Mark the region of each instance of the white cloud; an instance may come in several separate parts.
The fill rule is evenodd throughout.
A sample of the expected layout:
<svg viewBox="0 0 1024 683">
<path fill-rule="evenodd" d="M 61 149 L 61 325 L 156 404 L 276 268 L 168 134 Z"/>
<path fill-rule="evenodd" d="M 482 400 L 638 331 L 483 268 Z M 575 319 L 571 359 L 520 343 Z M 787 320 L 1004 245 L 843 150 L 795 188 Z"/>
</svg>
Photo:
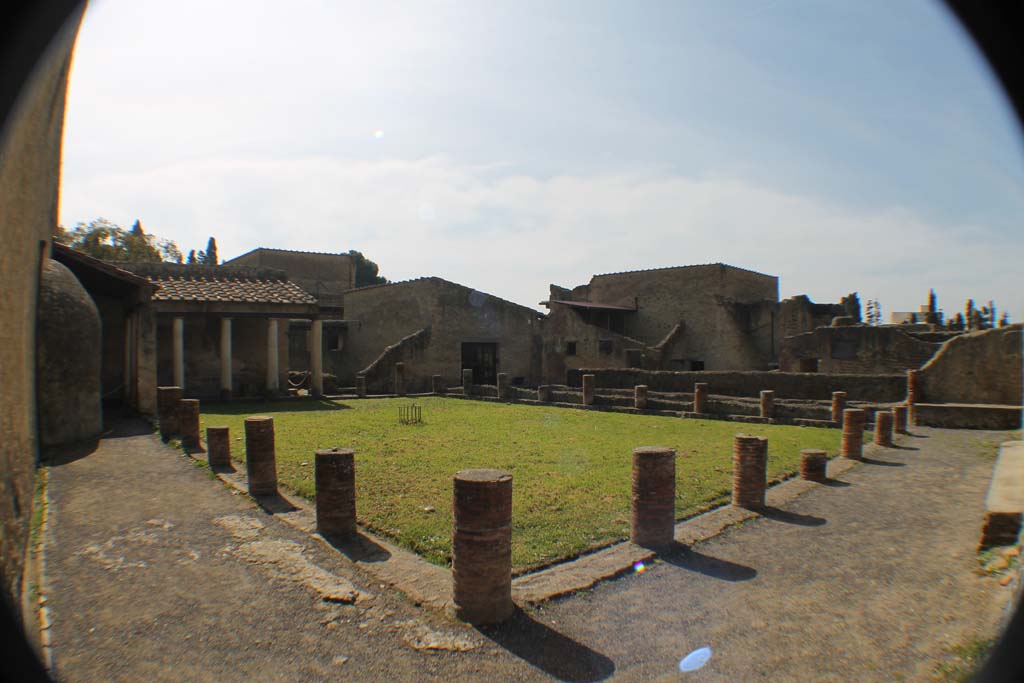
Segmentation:
<svg viewBox="0 0 1024 683">
<path fill-rule="evenodd" d="M 856 211 L 727 177 L 684 178 L 653 169 L 539 179 L 497 167 L 464 166 L 443 159 L 360 161 L 321 157 L 284 161 L 203 160 L 161 167 L 147 172 L 101 175 L 66 185 L 61 210 L 66 224 L 103 215 L 127 226 L 138 216 L 151 232 L 176 240 L 184 250 L 205 247 L 207 236 L 216 235 L 221 255 L 229 258 L 256 246 L 328 251 L 360 250 L 381 265 L 382 273 L 393 280 L 435 274 L 531 306 L 547 296 L 548 282 L 569 286 L 586 282 L 592 273 L 720 261 L 780 276 L 781 296 L 806 293 L 817 301 L 835 301 L 850 290 L 881 301 L 884 311 L 915 310 L 933 286 L 946 310 L 960 310 L 965 297 L 992 298 L 1018 320 L 1024 317 L 1024 298 L 1015 282 L 1019 245 L 1000 245 L 980 226 L 941 226 L 929 224 L 907 209 Z"/>
</svg>

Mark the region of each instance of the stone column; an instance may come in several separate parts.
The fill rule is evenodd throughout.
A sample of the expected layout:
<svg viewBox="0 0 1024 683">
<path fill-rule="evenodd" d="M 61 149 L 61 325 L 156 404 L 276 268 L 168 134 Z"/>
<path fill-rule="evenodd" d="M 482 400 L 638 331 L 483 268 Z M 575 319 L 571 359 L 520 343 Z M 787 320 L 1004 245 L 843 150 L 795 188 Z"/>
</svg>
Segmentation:
<svg viewBox="0 0 1024 683">
<path fill-rule="evenodd" d="M 172 359 L 174 384 L 184 390 L 185 386 L 184 347 L 184 317 L 174 317 L 172 325 Z"/>
<path fill-rule="evenodd" d="M 841 448 L 841 456 L 853 459 L 860 459 L 862 456 L 863 432 L 866 420 L 866 413 L 863 409 L 844 409 Z"/>
<path fill-rule="evenodd" d="M 693 411 L 694 413 L 703 414 L 707 412 L 708 383 L 695 383 L 694 388 L 694 396 Z"/>
<path fill-rule="evenodd" d="M 774 418 L 774 404 L 775 392 L 772 390 L 762 390 L 760 393 L 760 417 L 769 419 Z"/>
<path fill-rule="evenodd" d="M 674 537 L 675 509 L 675 450 L 667 447 L 640 447 L 633 450 L 632 469 L 632 506 L 630 539 L 634 544 L 654 548 L 671 546 Z"/>
<path fill-rule="evenodd" d="M 921 401 L 921 395 L 920 376 L 918 370 L 907 370 L 907 397 L 906 402 L 908 409 L 908 424 L 915 424 L 916 418 L 914 405 Z"/>
<path fill-rule="evenodd" d="M 498 470 L 462 470 L 454 476 L 454 520 L 452 573 L 454 610 L 458 618 L 474 624 L 492 624 L 500 622 L 511 616 L 515 608 L 511 594 L 511 539 L 512 475 Z"/>
<path fill-rule="evenodd" d="M 208 459 L 208 463 L 211 469 L 227 469 L 231 467 L 230 450 L 230 438 L 229 427 L 225 426 L 211 426 L 206 429 Z"/>
<path fill-rule="evenodd" d="M 253 495 L 271 495 L 277 493 L 276 456 L 273 418 L 264 416 L 245 417 L 246 469 L 249 493 Z"/>
<path fill-rule="evenodd" d="M 279 393 L 280 384 L 279 379 L 278 325 L 278 321 L 274 318 L 267 319 L 267 326 L 266 330 L 267 338 L 266 378 L 265 382 L 266 392 L 269 395 L 275 395 Z"/>
<path fill-rule="evenodd" d="M 643 410 L 647 408 L 648 398 L 648 385 L 635 385 L 634 390 L 634 407 L 639 410 Z"/>
<path fill-rule="evenodd" d="M 593 405 L 595 394 L 595 376 L 592 374 L 584 374 L 582 377 L 582 404 L 586 406 Z"/>
<path fill-rule="evenodd" d="M 160 434 L 162 439 L 166 441 L 179 433 L 177 415 L 178 402 L 182 397 L 182 388 L 175 386 L 157 387 L 157 404 Z"/>
<path fill-rule="evenodd" d="M 359 374 L 356 377 L 356 388 L 357 396 L 361 398 L 365 398 L 367 394 L 366 378 L 365 375 Z"/>
<path fill-rule="evenodd" d="M 446 387 L 442 375 L 433 375 L 431 379 L 431 386 L 432 392 L 436 395 L 446 395 Z"/>
<path fill-rule="evenodd" d="M 836 391 L 832 393 L 831 417 L 831 421 L 838 424 L 841 428 L 843 420 L 843 414 L 846 407 L 847 393 L 844 391 Z"/>
<path fill-rule="evenodd" d="M 310 350 L 311 388 L 312 394 L 318 397 L 323 395 L 323 352 L 322 348 L 323 338 L 322 320 L 313 320 L 311 325 Z"/>
<path fill-rule="evenodd" d="M 123 361 L 123 399 L 126 405 L 134 408 L 136 403 L 133 389 L 134 385 L 134 323 L 135 318 L 134 314 L 127 314 L 124 319 L 124 338 Z"/>
<path fill-rule="evenodd" d="M 735 435 L 734 440 L 733 465 L 733 480 L 732 503 L 736 506 L 746 508 L 755 508 L 764 507 L 767 484 L 767 438 L 743 435 Z"/>
<path fill-rule="evenodd" d="M 462 370 L 462 382 L 464 395 L 468 396 L 472 395 L 473 377 L 473 373 L 472 369 L 466 368 Z"/>
<path fill-rule="evenodd" d="M 892 439 L 893 427 L 893 416 L 891 411 L 887 410 L 880 410 L 875 412 L 875 422 L 874 443 L 879 446 L 884 447 L 892 447 L 893 443 Z"/>
<path fill-rule="evenodd" d="M 196 399 L 182 399 L 178 401 L 177 412 L 178 427 L 180 432 L 182 445 L 188 450 L 200 449 L 200 401 Z"/>
<path fill-rule="evenodd" d="M 497 396 L 499 400 L 507 400 L 509 391 L 508 382 L 508 377 L 507 373 L 497 373 Z"/>
<path fill-rule="evenodd" d="M 315 492 L 317 532 L 326 537 L 350 535 L 356 533 L 356 510 L 354 456 L 354 451 L 350 449 L 333 448 L 315 451 Z"/>
<path fill-rule="evenodd" d="M 907 409 L 907 405 L 897 405 L 892 408 L 894 427 L 894 431 L 898 433 L 904 434 L 908 432 Z"/>
<path fill-rule="evenodd" d="M 551 401 L 551 385 L 539 385 L 537 392 L 537 400 L 540 402 L 546 403 Z"/>
<path fill-rule="evenodd" d="M 232 322 L 231 318 L 221 318 L 220 333 L 220 391 L 222 399 L 231 399 L 233 388 L 232 367 Z"/>
<path fill-rule="evenodd" d="M 402 397 L 406 395 L 404 365 L 404 363 L 400 362 L 396 362 L 394 368 L 394 391 L 396 396 Z"/>
<path fill-rule="evenodd" d="M 803 449 L 801 453 L 800 474 L 802 479 L 819 483 L 824 483 L 826 479 L 827 454 L 825 450 L 811 449 Z"/>
</svg>

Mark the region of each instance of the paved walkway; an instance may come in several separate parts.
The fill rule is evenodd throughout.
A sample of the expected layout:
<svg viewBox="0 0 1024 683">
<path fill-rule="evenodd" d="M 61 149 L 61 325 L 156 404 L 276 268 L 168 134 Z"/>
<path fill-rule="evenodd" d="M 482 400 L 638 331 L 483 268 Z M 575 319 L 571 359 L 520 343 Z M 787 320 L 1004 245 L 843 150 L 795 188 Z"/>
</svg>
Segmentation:
<svg viewBox="0 0 1024 683">
<path fill-rule="evenodd" d="M 644 571 L 518 616 L 499 628 L 480 631 L 451 622 L 433 610 L 413 606 L 319 542 L 263 512 L 156 439 L 141 423 L 125 422 L 93 452 L 75 454 L 50 469 L 45 588 L 50 609 L 52 650 L 58 672 L 65 681 L 128 681 L 529 680 L 856 681 L 926 680 L 943 648 L 990 632 L 1008 595 L 995 580 L 974 575 L 974 552 L 995 445 L 1006 434 L 924 429 L 833 482 L 693 548 L 668 555 Z M 679 658 L 704 645 L 715 653 L 703 670 L 683 675 L 677 669 Z"/>
</svg>

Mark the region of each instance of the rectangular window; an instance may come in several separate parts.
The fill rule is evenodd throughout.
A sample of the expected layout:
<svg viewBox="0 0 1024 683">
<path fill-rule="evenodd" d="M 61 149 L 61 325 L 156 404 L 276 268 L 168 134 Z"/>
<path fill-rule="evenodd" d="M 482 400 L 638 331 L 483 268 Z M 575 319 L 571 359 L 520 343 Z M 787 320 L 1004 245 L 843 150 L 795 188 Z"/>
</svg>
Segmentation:
<svg viewBox="0 0 1024 683">
<path fill-rule="evenodd" d="M 325 346 L 327 351 L 337 351 L 341 350 L 341 336 L 339 332 L 331 331 L 327 331 L 325 335 Z"/>
<path fill-rule="evenodd" d="M 690 364 L 689 371 L 704 371 L 705 367 L 705 362 L 701 360 L 691 360 L 689 364 Z"/>
<path fill-rule="evenodd" d="M 598 349 L 600 353 L 606 355 L 614 353 L 614 345 L 613 340 L 609 339 L 601 339 L 598 343 Z"/>
<path fill-rule="evenodd" d="M 570 341 L 566 342 L 565 351 L 566 356 L 573 356 L 577 355 L 577 341 Z"/>
<path fill-rule="evenodd" d="M 805 373 L 817 373 L 819 370 L 819 358 L 803 358 L 799 360 L 799 371 Z"/>
</svg>

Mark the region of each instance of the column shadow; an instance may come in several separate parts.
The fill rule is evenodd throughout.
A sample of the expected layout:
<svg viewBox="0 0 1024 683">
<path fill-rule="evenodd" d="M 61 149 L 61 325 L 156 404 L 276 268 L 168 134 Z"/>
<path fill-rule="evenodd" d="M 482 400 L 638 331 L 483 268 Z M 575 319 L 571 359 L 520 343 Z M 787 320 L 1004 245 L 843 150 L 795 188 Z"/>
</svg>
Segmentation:
<svg viewBox="0 0 1024 683">
<path fill-rule="evenodd" d="M 574 683 L 588 683 L 608 679 L 615 671 L 614 662 L 606 656 L 584 645 L 538 621 L 518 607 L 514 615 L 500 625 L 476 628 L 479 633 L 514 655 L 547 674 L 559 680 Z"/>
<path fill-rule="evenodd" d="M 797 513 L 770 506 L 766 506 L 759 511 L 761 516 L 775 521 L 802 526 L 822 526 L 828 522 L 825 518 Z"/>
<path fill-rule="evenodd" d="M 868 457 L 863 457 L 859 460 L 866 464 L 868 464 L 889 467 L 904 467 L 906 463 L 898 462 L 886 461 Z"/>
<path fill-rule="evenodd" d="M 738 582 L 751 580 L 757 576 L 757 572 L 754 568 L 706 555 L 684 544 L 674 541 L 671 548 L 659 554 L 658 558 L 664 562 L 684 570 L 696 572 L 716 579 L 732 582 Z"/>
<path fill-rule="evenodd" d="M 322 538 L 333 548 L 353 562 L 382 562 L 388 560 L 392 554 L 384 547 L 362 533 L 357 533 L 350 535 L 321 534 Z"/>
<path fill-rule="evenodd" d="M 823 485 L 831 487 L 839 488 L 848 487 L 852 485 L 851 483 L 844 481 L 832 478 L 827 478 Z"/>
<path fill-rule="evenodd" d="M 262 495 L 254 495 L 252 496 L 260 506 L 269 513 L 276 514 L 292 512 L 298 509 L 294 506 L 286 499 L 278 493 Z"/>
</svg>

